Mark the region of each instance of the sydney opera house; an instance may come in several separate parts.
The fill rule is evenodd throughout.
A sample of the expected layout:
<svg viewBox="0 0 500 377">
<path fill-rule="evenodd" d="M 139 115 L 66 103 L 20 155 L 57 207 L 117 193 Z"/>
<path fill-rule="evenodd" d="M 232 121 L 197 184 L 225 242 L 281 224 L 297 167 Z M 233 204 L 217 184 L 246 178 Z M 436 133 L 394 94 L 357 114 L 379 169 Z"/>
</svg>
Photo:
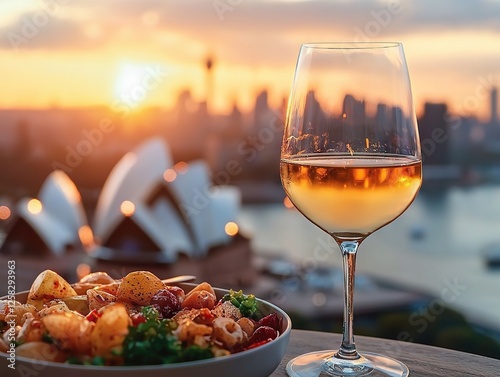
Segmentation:
<svg viewBox="0 0 500 377">
<path fill-rule="evenodd" d="M 93 270 L 105 270 L 119 277 L 131 270 L 142 268 L 150 270 L 163 277 L 181 274 L 193 274 L 200 280 L 207 280 L 223 285 L 240 286 L 253 280 L 252 258 L 249 241 L 239 233 L 237 217 L 241 204 L 241 196 L 238 188 L 231 186 L 213 186 L 208 166 L 201 160 L 188 163 L 181 162 L 174 165 L 168 145 L 162 139 L 154 138 L 146 141 L 133 151 L 126 154 L 112 169 L 101 191 L 90 222 L 84 208 L 78 189 L 64 171 L 54 171 L 46 179 L 37 197 L 21 199 L 15 206 L 15 213 L 0 250 L 2 257 L 15 256 L 18 264 L 27 263 L 22 274 L 35 276 L 40 271 L 28 268 L 31 262 L 35 267 L 43 259 L 48 267 L 56 270 L 71 279 L 79 266 L 87 266 Z M 31 276 L 25 276 L 26 280 L 31 281 Z"/>
</svg>

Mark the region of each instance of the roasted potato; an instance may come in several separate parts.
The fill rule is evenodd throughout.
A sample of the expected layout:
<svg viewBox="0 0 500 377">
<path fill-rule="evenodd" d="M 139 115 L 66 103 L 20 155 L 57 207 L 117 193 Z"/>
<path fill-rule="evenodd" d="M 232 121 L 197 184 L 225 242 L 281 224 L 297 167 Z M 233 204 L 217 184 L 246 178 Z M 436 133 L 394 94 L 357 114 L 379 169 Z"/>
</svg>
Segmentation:
<svg viewBox="0 0 500 377">
<path fill-rule="evenodd" d="M 142 305 L 149 305 L 151 299 L 158 290 L 165 288 L 164 283 L 156 276 L 150 272 L 146 271 L 135 271 L 126 275 L 122 280 L 116 294 L 118 301 L 127 301 Z"/>
<path fill-rule="evenodd" d="M 132 323 L 124 304 L 117 303 L 108 306 L 104 309 L 93 330 L 91 335 L 92 353 L 93 356 L 100 356 L 112 361 L 115 358 L 113 350 L 119 350 L 122 346 L 124 339 L 128 333 L 128 328 Z"/>
<path fill-rule="evenodd" d="M 33 305 L 39 310 L 42 308 L 45 303 L 56 298 L 63 298 L 77 295 L 76 292 L 67 281 L 54 271 L 50 270 L 45 270 L 37 276 L 30 289 L 28 296 L 27 303 Z"/>
<path fill-rule="evenodd" d="M 95 272 L 89 274 L 85 276 L 80 279 L 79 283 L 86 284 L 86 283 L 95 284 L 109 284 L 114 282 L 116 281 L 105 272 Z"/>
</svg>

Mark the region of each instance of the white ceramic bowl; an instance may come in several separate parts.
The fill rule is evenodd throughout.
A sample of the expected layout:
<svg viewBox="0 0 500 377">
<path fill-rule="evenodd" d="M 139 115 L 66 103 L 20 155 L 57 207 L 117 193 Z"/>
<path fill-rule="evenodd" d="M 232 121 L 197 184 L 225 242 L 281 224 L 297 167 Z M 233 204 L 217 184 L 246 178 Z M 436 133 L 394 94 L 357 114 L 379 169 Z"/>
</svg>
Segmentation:
<svg viewBox="0 0 500 377">
<path fill-rule="evenodd" d="M 196 361 L 171 364 L 144 366 L 116 366 L 112 367 L 77 365 L 43 361 L 19 357 L 15 359 L 15 370 L 8 367 L 10 363 L 7 359 L 8 355 L 0 352 L 0 368 L 2 376 L 67 377 L 148 377 L 186 377 L 205 376 L 230 377 L 234 376 L 241 377 L 268 377 L 279 365 L 285 353 L 288 343 L 291 330 L 291 319 L 283 310 L 268 302 L 258 299 L 258 308 L 265 315 L 275 312 L 282 321 L 282 327 L 280 336 L 274 340 L 261 346 L 225 357 Z M 27 292 L 23 292 L 16 295 L 16 300 L 25 303 L 27 298 Z M 228 291 L 220 289 L 215 289 L 218 299 Z M 178 284 L 182 287 L 193 288 L 192 284 Z"/>
</svg>

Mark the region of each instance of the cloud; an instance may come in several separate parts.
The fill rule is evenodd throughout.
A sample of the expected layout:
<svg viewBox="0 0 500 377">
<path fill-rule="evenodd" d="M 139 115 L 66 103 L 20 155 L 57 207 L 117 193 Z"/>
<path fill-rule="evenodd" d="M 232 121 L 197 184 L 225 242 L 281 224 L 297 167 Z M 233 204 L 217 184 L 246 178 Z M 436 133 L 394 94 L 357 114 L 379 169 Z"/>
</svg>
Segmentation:
<svg viewBox="0 0 500 377">
<path fill-rule="evenodd" d="M 500 24 L 499 20 L 500 12 L 500 2 L 497 0 L 441 0 L 439 1 L 429 0 L 414 1 L 414 8 L 407 20 L 409 23 L 406 27 L 408 31 L 413 31 L 416 29 L 423 29 L 430 28 L 443 31 L 450 30 L 488 30 L 496 32 L 500 32 Z"/>
<path fill-rule="evenodd" d="M 108 25 L 107 30 L 116 30 L 118 25 L 126 21 L 136 30 L 135 38 L 146 41 L 152 38 L 152 33 L 174 33 L 184 36 L 186 44 L 181 50 L 189 50 L 189 44 L 203 44 L 213 49 L 228 63 L 253 65 L 263 61 L 278 66 L 296 54 L 297 45 L 303 42 L 326 40 L 399 39 L 416 33 L 441 32 L 479 31 L 500 32 L 500 24 L 497 16 L 500 12 L 500 2 L 491 0 L 399 0 L 364 0 L 352 1 L 336 0 L 268 1 L 260 0 L 244 1 L 215 0 L 205 1 L 194 0 L 172 1 L 128 1 L 119 2 L 91 2 L 94 15 Z M 154 30 L 144 27 L 141 17 L 147 13 L 158 15 Z"/>
<path fill-rule="evenodd" d="M 280 35 L 299 32 L 303 30 L 327 32 L 332 31 L 340 31 L 344 34 L 352 33 L 356 27 L 362 29 L 370 22 L 375 21 L 395 33 L 405 34 L 429 28 L 444 30 L 449 28 L 482 30 L 487 29 L 499 30 L 498 16 L 500 12 L 500 2 L 489 0 L 417 0 L 385 0 L 361 0 L 353 1 L 331 0 L 306 0 L 289 2 L 279 1 L 241 1 L 215 0 L 204 2 L 193 0 L 185 0 L 181 2 L 174 2 L 167 6 L 155 8 L 162 13 L 163 26 L 181 28 L 186 32 L 203 30 L 209 34 L 226 35 L 248 33 L 256 36 L 269 35 L 273 33 Z M 228 7 L 216 9 L 216 4 L 226 4 Z"/>
<path fill-rule="evenodd" d="M 175 54 L 188 56 L 199 52 L 194 46 L 203 46 L 214 51 L 217 56 L 230 64 L 253 65 L 261 63 L 277 66 L 295 57 L 299 43 L 324 40 L 400 39 L 415 33 L 430 32 L 457 32 L 465 30 L 500 32 L 498 17 L 500 13 L 500 2 L 495 0 L 399 0 L 359 0 L 355 1 L 335 0 L 309 0 L 295 1 L 273 0 L 213 0 L 207 1 L 191 0 L 175 1 L 155 0 L 137 1 L 133 0 L 109 1 L 90 0 L 65 5 L 64 14 L 66 18 L 51 17 L 46 26 L 40 29 L 38 34 L 21 48 L 70 49 L 105 46 L 111 43 L 126 49 L 133 46 L 150 46 L 157 43 L 156 49 L 175 50 Z M 0 31 L 0 48 L 12 47 L 12 40 L 7 37 L 22 30 L 23 20 L 31 20 L 36 13 L 28 13 L 12 24 Z M 96 25 L 102 32 L 92 40 L 85 32 L 89 23 Z"/>
<path fill-rule="evenodd" d="M 0 30 L 0 48 L 7 49 L 12 49 L 16 51 L 26 49 L 75 49 L 90 46 L 89 40 L 84 34 L 79 24 L 72 20 L 58 18 L 43 11 L 24 13 L 21 17 L 9 25 Z"/>
</svg>

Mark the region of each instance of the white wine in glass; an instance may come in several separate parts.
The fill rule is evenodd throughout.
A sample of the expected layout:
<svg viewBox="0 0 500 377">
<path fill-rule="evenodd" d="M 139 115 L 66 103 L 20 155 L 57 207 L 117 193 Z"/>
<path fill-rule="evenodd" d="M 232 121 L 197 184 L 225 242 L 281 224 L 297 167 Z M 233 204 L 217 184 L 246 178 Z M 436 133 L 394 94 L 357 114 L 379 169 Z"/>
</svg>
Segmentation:
<svg viewBox="0 0 500 377">
<path fill-rule="evenodd" d="M 355 265 L 358 247 L 367 236 L 396 219 L 410 206 L 419 191 L 422 180 L 422 167 L 420 145 L 409 77 L 402 44 L 394 42 L 381 42 L 347 43 L 338 42 L 301 45 L 288 107 L 281 153 L 280 171 L 282 184 L 289 198 L 298 210 L 314 224 L 332 236 L 339 245 L 343 260 L 344 286 L 344 314 L 343 339 L 339 348 L 314 352 L 299 356 L 287 363 L 287 373 L 293 377 L 346 376 L 409 376 L 408 368 L 402 363 L 390 357 L 367 352 L 358 353 L 354 342 L 353 327 L 353 308 Z"/>
</svg>

